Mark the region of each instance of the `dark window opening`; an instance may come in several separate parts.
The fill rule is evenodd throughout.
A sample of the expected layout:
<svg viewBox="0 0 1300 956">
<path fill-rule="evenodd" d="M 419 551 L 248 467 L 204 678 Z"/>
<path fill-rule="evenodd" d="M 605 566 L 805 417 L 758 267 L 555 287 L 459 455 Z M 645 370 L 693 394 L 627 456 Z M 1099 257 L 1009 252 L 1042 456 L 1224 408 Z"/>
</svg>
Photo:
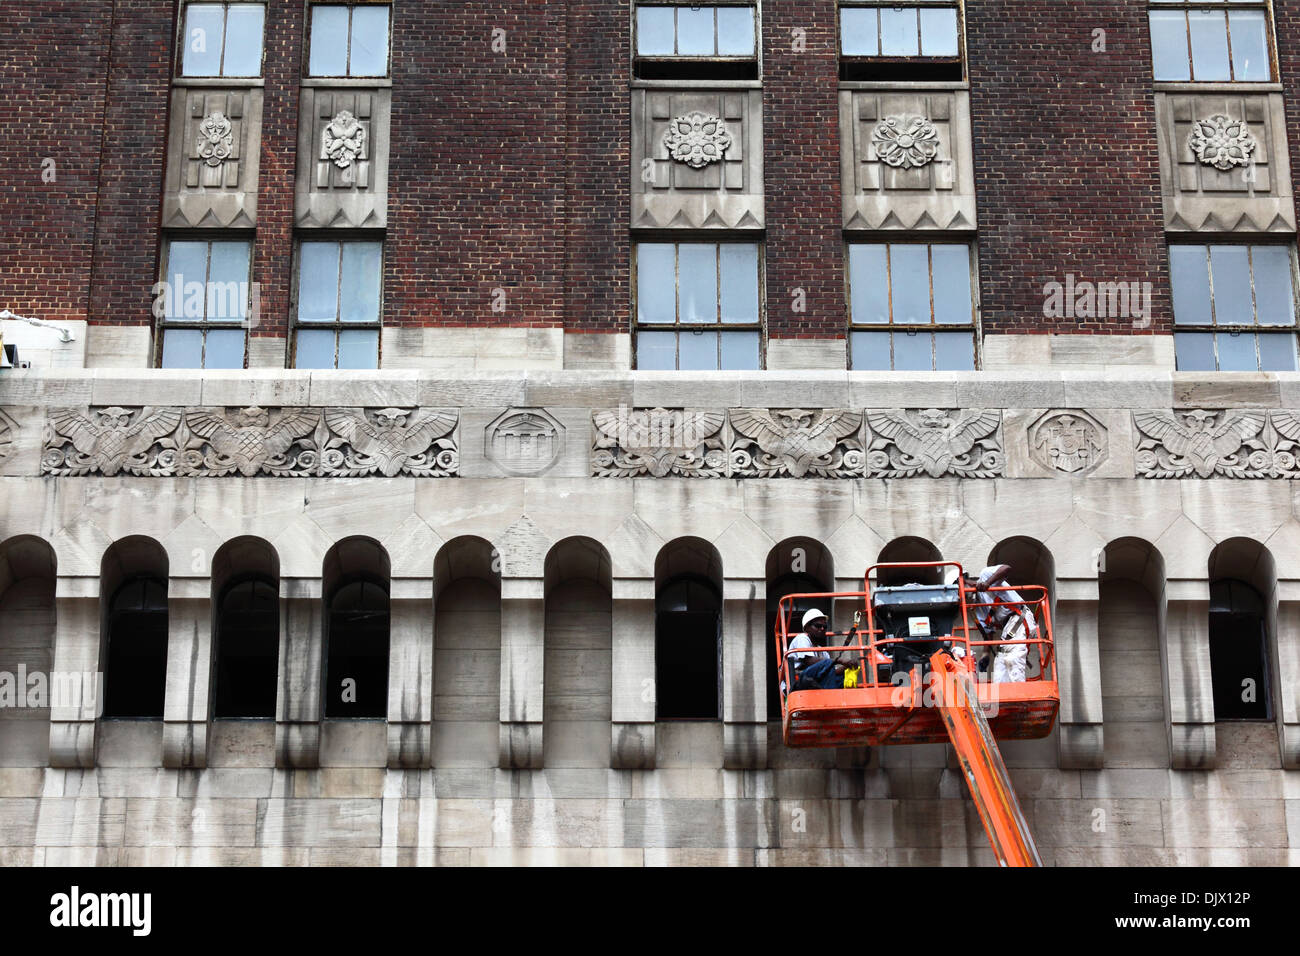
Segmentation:
<svg viewBox="0 0 1300 956">
<path fill-rule="evenodd" d="M 693 575 L 683 575 L 668 582 L 659 593 L 656 610 L 656 719 L 718 719 L 720 710 L 721 596 L 714 584 L 706 578 Z"/>
<path fill-rule="evenodd" d="M 1240 580 L 1225 579 L 1212 582 L 1209 623 L 1210 659 L 1216 720 L 1271 720 L 1266 632 L 1263 600 L 1254 588 Z"/>
<path fill-rule="evenodd" d="M 776 626 L 779 601 L 786 595 L 792 594 L 825 592 L 830 590 L 816 579 L 806 574 L 790 573 L 775 580 L 768 587 L 766 630 L 768 650 L 767 712 L 769 720 L 781 720 L 781 714 L 776 641 Z M 794 610 L 786 624 L 787 633 L 792 636 L 800 632 L 803 615 L 811 608 L 816 607 L 829 615 L 833 613 L 830 601 L 806 598 L 794 601 Z"/>
<path fill-rule="evenodd" d="M 387 716 L 389 639 L 389 595 L 387 586 L 376 581 L 354 579 L 339 586 L 329 600 L 327 611 L 327 662 L 324 711 L 326 718 L 383 718 Z"/>
<path fill-rule="evenodd" d="M 634 73 L 638 78 L 650 80 L 758 80 L 758 66 L 756 60 L 717 60 L 647 59 L 637 58 L 634 65 Z"/>
<path fill-rule="evenodd" d="M 158 578 L 143 575 L 131 579 L 118 588 L 110 602 L 108 621 L 108 642 L 104 684 L 104 717 L 162 719 L 164 709 L 168 631 L 167 592 L 165 583 Z"/>
<path fill-rule="evenodd" d="M 277 588 L 270 580 L 255 578 L 235 582 L 226 588 L 219 602 L 217 640 L 216 684 L 214 718 L 271 718 L 275 717 L 279 638 L 279 605 Z"/>
<path fill-rule="evenodd" d="M 843 58 L 840 63 L 840 81 L 932 82 L 961 82 L 964 78 L 964 69 L 961 59 L 891 59 L 873 57 L 857 59 Z"/>
</svg>

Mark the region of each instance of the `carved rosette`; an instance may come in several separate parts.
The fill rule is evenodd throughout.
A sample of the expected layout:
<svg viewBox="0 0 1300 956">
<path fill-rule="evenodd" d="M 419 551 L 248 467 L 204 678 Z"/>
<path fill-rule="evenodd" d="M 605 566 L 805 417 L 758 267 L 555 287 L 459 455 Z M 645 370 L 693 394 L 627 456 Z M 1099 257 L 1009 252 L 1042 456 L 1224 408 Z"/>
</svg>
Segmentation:
<svg viewBox="0 0 1300 956">
<path fill-rule="evenodd" d="M 1133 412 L 1133 420 L 1137 434 L 1136 475 L 1143 478 L 1222 477 L 1244 479 L 1278 478 L 1292 480 L 1300 477 L 1300 413 L 1283 410 L 1252 410 L 1195 409 L 1189 410 Z"/>
<path fill-rule="evenodd" d="M 712 163 L 722 161 L 724 154 L 733 144 L 733 137 L 721 118 L 697 110 L 671 120 L 663 138 L 664 145 L 673 160 L 683 163 L 695 169 L 701 169 Z"/>
<path fill-rule="evenodd" d="M 728 467 L 728 436 L 723 432 L 727 417 L 721 412 L 658 408 L 648 409 L 621 408 L 593 411 L 592 420 L 595 433 L 591 457 L 592 474 L 597 477 L 689 477 L 708 478 L 725 477 Z"/>
<path fill-rule="evenodd" d="M 872 144 L 881 161 L 892 167 L 907 169 L 924 167 L 937 157 L 939 149 L 939 136 L 937 128 L 929 119 L 918 115 L 885 117 L 875 128 L 872 135 Z"/>
<path fill-rule="evenodd" d="M 204 117 L 199 127 L 198 155 L 209 167 L 217 167 L 229 159 L 233 151 L 233 127 L 231 122 L 221 111 L 215 111 Z"/>
<path fill-rule="evenodd" d="M 332 161 L 339 169 L 345 169 L 358 159 L 364 157 L 366 138 L 366 129 L 358 119 L 349 110 L 340 110 L 323 129 L 320 159 L 324 161 Z"/>
<path fill-rule="evenodd" d="M 988 478 L 1001 476 L 1005 470 L 1005 457 L 999 433 L 1001 417 L 998 411 L 968 411 L 929 408 L 892 410 L 867 413 L 869 444 L 866 463 L 867 477 L 904 478 L 925 475 L 932 477 Z"/>
<path fill-rule="evenodd" d="M 864 447 L 858 437 L 863 419 L 862 413 L 845 409 L 785 409 L 743 408 L 730 410 L 730 421 L 736 436 L 731 448 L 731 477 L 783 477 L 856 478 L 862 476 L 865 459 Z"/>
<path fill-rule="evenodd" d="M 1031 426 L 1028 433 L 1030 455 L 1042 468 L 1067 474 L 1086 474 L 1094 470 L 1107 456 L 1107 430 L 1089 414 L 1080 410 L 1049 411 Z"/>
<path fill-rule="evenodd" d="M 1217 114 L 1194 123 L 1188 146 L 1200 163 L 1225 171 L 1237 166 L 1247 166 L 1258 144 L 1245 121 L 1231 118 L 1223 114 Z"/>
</svg>

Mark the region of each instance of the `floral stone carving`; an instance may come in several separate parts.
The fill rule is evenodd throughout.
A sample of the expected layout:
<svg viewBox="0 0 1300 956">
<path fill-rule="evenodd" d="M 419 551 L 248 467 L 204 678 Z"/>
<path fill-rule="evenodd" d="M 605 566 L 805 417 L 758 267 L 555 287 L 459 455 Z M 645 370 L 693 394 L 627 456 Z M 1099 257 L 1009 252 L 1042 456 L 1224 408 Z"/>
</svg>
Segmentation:
<svg viewBox="0 0 1300 956">
<path fill-rule="evenodd" d="M 714 162 L 720 162 L 724 157 L 724 152 L 733 145 L 733 137 L 721 118 L 698 111 L 693 111 L 685 115 L 672 119 L 662 141 L 672 159 L 699 170 Z"/>
<path fill-rule="evenodd" d="M 340 169 L 346 168 L 364 155 L 366 139 L 366 129 L 349 110 L 342 110 L 324 127 L 320 159 L 331 161 Z"/>
<path fill-rule="evenodd" d="M 1221 113 L 1195 122 L 1189 141 L 1189 147 L 1200 162 L 1205 165 L 1211 165 L 1223 172 L 1238 166 L 1246 166 L 1257 147 L 1257 142 L 1244 121 L 1233 119 Z"/>
<path fill-rule="evenodd" d="M 997 432 L 1000 425 L 1000 414 L 995 411 L 963 411 L 931 408 L 867 412 L 867 419 L 871 440 L 866 463 L 868 477 L 897 478 L 926 474 L 932 477 L 953 476 L 969 478 L 985 478 L 1000 476 L 1005 470 L 1005 458 Z"/>
<path fill-rule="evenodd" d="M 231 121 L 222 113 L 218 111 L 209 114 L 200 122 L 199 129 L 198 155 L 209 167 L 218 167 L 233 154 L 233 127 Z"/>
<path fill-rule="evenodd" d="M 885 117 L 873 130 L 872 143 L 880 160 L 890 166 L 900 168 L 921 168 L 936 159 L 939 149 L 939 132 L 930 120 L 918 115 Z"/>
<path fill-rule="evenodd" d="M 737 435 L 731 450 L 732 477 L 768 477 L 786 475 L 797 478 L 808 476 L 831 478 L 861 477 L 865 458 L 861 442 L 851 437 L 860 430 L 863 418 L 862 413 L 843 409 L 773 409 L 750 408 L 730 410 L 730 422 Z"/>
<path fill-rule="evenodd" d="M 1042 467 L 1067 474 L 1091 472 L 1105 459 L 1107 448 L 1107 430 L 1087 413 L 1077 410 L 1049 412 L 1031 426 L 1028 433 L 1030 456 Z"/>
<path fill-rule="evenodd" d="M 1138 433 L 1136 474 L 1143 478 L 1220 477 L 1251 479 L 1264 478 L 1299 479 L 1300 472 L 1300 413 L 1283 410 L 1215 410 L 1195 409 L 1170 412 L 1133 412 L 1133 420 Z"/>
<path fill-rule="evenodd" d="M 728 452 L 724 427 L 727 416 L 722 412 L 657 408 L 651 409 L 621 409 L 593 411 L 592 420 L 596 433 L 592 450 L 592 474 L 598 477 L 676 476 L 683 477 L 723 477 L 727 474 Z"/>
</svg>

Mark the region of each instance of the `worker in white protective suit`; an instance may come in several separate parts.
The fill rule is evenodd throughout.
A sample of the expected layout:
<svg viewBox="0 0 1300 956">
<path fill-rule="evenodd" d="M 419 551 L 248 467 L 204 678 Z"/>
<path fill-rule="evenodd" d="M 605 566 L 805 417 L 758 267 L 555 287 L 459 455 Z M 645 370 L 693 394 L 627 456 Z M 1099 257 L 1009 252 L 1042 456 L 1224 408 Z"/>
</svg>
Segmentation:
<svg viewBox="0 0 1300 956">
<path fill-rule="evenodd" d="M 1024 603 L 1023 597 L 1013 590 L 999 591 L 990 593 L 989 589 L 1001 585 L 1011 569 L 1008 564 L 985 567 L 977 577 L 966 576 L 967 587 L 975 590 L 972 611 L 975 621 L 986 640 L 1015 641 L 1033 640 L 1039 638 L 1039 630 L 1035 616 Z M 1024 643 L 1004 644 L 997 647 L 993 656 L 991 681 L 995 683 L 1022 682 L 1026 677 L 1029 645 Z"/>
</svg>

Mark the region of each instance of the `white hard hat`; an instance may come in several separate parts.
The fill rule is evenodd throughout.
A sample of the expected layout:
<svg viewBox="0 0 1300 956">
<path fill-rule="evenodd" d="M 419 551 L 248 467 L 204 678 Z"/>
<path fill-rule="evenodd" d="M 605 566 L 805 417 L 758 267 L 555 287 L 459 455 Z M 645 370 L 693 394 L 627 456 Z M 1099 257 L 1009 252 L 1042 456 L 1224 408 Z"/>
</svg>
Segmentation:
<svg viewBox="0 0 1300 956">
<path fill-rule="evenodd" d="M 826 618 L 825 614 L 816 608 L 812 608 L 805 613 L 802 620 L 802 626 L 806 629 L 809 623 L 820 618 Z"/>
</svg>

